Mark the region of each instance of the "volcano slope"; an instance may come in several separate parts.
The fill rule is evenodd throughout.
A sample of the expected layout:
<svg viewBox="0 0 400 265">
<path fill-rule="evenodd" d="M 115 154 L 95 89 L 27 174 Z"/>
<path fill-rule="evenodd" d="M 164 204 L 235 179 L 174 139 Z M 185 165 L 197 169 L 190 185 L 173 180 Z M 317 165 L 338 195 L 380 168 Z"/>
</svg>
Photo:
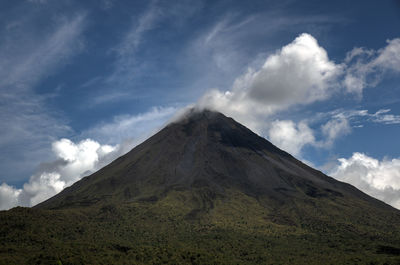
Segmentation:
<svg viewBox="0 0 400 265">
<path fill-rule="evenodd" d="M 304 164 L 232 119 L 218 112 L 193 110 L 184 118 L 171 124 L 126 154 L 92 175 L 84 178 L 55 196 L 33 208 L 16 208 L 0 213 L 0 264 L 357 264 L 400 264 L 400 211 L 363 193 L 352 186 L 338 181 Z"/>
</svg>

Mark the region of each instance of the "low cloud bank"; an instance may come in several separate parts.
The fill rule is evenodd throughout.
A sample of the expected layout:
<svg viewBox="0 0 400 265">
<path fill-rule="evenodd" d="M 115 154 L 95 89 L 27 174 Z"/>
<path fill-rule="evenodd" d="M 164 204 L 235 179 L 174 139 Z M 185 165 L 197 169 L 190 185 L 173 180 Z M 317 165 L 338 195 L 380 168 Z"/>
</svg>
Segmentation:
<svg viewBox="0 0 400 265">
<path fill-rule="evenodd" d="M 366 154 L 356 152 L 349 158 L 342 158 L 338 159 L 339 163 L 336 167 L 330 170 L 329 174 L 337 179 L 351 184 L 364 192 L 389 204 L 396 208 L 400 209 L 400 159 L 387 159 L 379 160 L 366 155 Z"/>
<path fill-rule="evenodd" d="M 3 182 L 0 186 L 0 210 L 9 209 L 16 206 L 33 206 L 55 195 L 67 187 L 78 181 L 83 177 L 91 174 L 110 163 L 115 159 L 131 150 L 136 145 L 163 126 L 177 110 L 175 107 L 163 107 L 151 109 L 147 112 L 136 115 L 127 115 L 115 117 L 111 122 L 99 125 L 81 134 L 87 139 L 78 142 L 74 142 L 68 139 L 61 139 L 52 143 L 52 152 L 56 159 L 53 161 L 40 164 L 38 172 L 30 177 L 29 182 L 25 183 L 22 188 L 15 188 Z M 102 144 L 99 142 L 104 142 L 109 144 Z"/>
<path fill-rule="evenodd" d="M 53 152 L 57 158 L 54 162 L 40 164 L 40 172 L 30 177 L 29 182 L 24 184 L 22 189 L 18 189 L 3 183 L 0 187 L 0 209 L 2 210 L 11 208 L 17 206 L 33 206 L 55 195 L 68 186 L 79 180 L 84 176 L 96 171 L 105 162 L 111 162 L 119 152 L 119 146 L 102 145 L 95 141 L 88 139 L 75 143 L 67 139 L 62 139 L 51 144 Z"/>
</svg>

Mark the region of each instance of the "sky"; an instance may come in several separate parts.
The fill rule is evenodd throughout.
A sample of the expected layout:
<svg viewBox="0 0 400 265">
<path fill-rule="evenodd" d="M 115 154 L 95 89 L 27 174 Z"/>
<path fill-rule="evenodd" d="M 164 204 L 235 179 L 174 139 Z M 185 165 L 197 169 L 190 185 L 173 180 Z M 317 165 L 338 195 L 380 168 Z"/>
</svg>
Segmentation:
<svg viewBox="0 0 400 265">
<path fill-rule="evenodd" d="M 347 182 L 400 210 L 400 1 L 290 1 L 176 0 L 172 1 L 62 0 L 15 0 L 0 2 L 0 210 L 20 206 L 32 206 L 56 194 L 66 187 L 104 166 L 162 128 L 174 117 L 188 107 L 205 108 L 219 111 L 235 119 L 302 161 L 341 181 Z"/>
</svg>

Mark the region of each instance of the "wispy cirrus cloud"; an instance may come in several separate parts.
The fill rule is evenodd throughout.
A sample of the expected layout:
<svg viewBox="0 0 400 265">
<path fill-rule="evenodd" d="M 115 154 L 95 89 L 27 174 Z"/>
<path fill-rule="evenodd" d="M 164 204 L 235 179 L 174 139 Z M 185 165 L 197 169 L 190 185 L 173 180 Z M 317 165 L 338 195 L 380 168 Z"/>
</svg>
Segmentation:
<svg viewBox="0 0 400 265">
<path fill-rule="evenodd" d="M 300 16 L 281 13 L 288 3 L 284 2 L 270 4 L 277 6 L 268 11 L 255 12 L 250 14 L 244 14 L 240 12 L 228 12 L 219 17 L 211 26 L 207 26 L 205 30 L 189 45 L 189 52 L 194 56 L 198 63 L 202 63 L 206 64 L 208 68 L 213 67 L 220 74 L 227 74 L 227 80 L 229 75 L 237 76 L 239 72 L 243 72 L 250 65 L 257 65 L 262 64 L 265 60 L 266 55 L 275 53 L 277 36 L 282 32 L 291 31 L 295 34 L 302 31 L 306 28 L 312 29 L 316 32 L 317 26 L 321 29 L 329 25 L 345 23 L 344 19 L 337 16 L 322 15 Z M 248 42 L 251 38 L 254 42 Z"/>
<path fill-rule="evenodd" d="M 48 0 L 29 0 L 27 1 L 33 3 L 38 4 L 44 4 L 48 2 Z"/>
<path fill-rule="evenodd" d="M 129 30 L 118 45 L 111 50 L 116 56 L 114 72 L 107 78 L 107 82 L 123 82 L 131 80 L 134 75 L 134 71 L 138 63 L 135 56 L 142 41 L 145 33 L 155 28 L 165 15 L 164 11 L 157 5 L 157 1 L 151 1 L 147 9 L 140 15 L 138 19 L 133 21 Z"/>
<path fill-rule="evenodd" d="M 392 72 L 399 73 L 400 71 L 400 38 L 396 38 L 388 41 L 386 46 L 378 50 L 369 49 L 357 47 L 350 51 L 346 56 L 345 63 L 347 64 L 346 75 L 343 82 L 348 92 L 353 93 L 361 97 L 364 88 L 376 86 L 381 80 L 385 74 Z"/>
<path fill-rule="evenodd" d="M 109 50 L 108 54 L 114 57 L 113 68 L 110 74 L 100 79 L 96 80 L 97 85 L 101 87 L 102 93 L 94 96 L 87 106 L 93 107 L 100 104 L 142 97 L 146 94 L 140 86 L 136 85 L 136 81 L 141 79 L 144 76 L 155 76 L 160 70 L 156 62 L 159 59 L 151 60 L 160 55 L 157 54 L 159 47 L 154 47 L 152 42 L 153 38 L 159 37 L 160 33 L 154 33 L 159 28 L 168 25 L 168 27 L 179 28 L 184 24 L 181 22 L 187 19 L 201 7 L 201 2 L 195 2 L 184 0 L 175 1 L 173 5 L 170 5 L 165 2 L 154 0 L 148 3 L 144 10 L 140 13 L 132 16 L 130 25 L 119 41 Z M 145 61 L 141 55 L 142 51 L 149 54 Z M 147 53 L 148 49 L 153 49 L 155 53 Z M 104 96 L 104 93 L 110 94 L 110 96 Z"/>
<path fill-rule="evenodd" d="M 390 113 L 392 109 L 380 109 L 374 113 L 370 113 L 367 109 L 357 110 L 347 110 L 339 109 L 328 113 L 327 114 L 337 119 L 347 119 L 351 121 L 357 125 L 362 125 L 368 122 L 386 124 L 386 125 L 395 124 L 400 124 L 400 115 Z"/>
<path fill-rule="evenodd" d="M 112 121 L 97 125 L 81 133 L 83 137 L 89 137 L 103 143 L 113 144 L 113 145 L 121 143 L 128 140 L 133 143 L 138 143 L 153 133 L 166 123 L 169 119 L 178 109 L 177 107 L 154 107 L 146 112 L 133 115 L 121 115 L 114 117 Z"/>
<path fill-rule="evenodd" d="M 0 86 L 2 90 L 13 88 L 12 92 L 8 93 L 9 95 L 20 89 L 30 89 L 42 78 L 51 75 L 58 67 L 67 63 L 70 57 L 83 48 L 84 44 L 80 37 L 84 28 L 85 14 L 79 14 L 73 17 L 60 19 L 57 23 L 57 26 L 47 32 L 42 33 L 38 36 L 30 32 L 30 25 L 24 25 L 21 26 L 13 32 L 8 32 L 8 37 L 4 42 L 0 43 Z M 28 19 L 23 24 L 31 23 Z"/>
<path fill-rule="evenodd" d="M 115 4 L 115 0 L 101 0 L 100 5 L 100 6 L 103 10 L 107 10 L 111 9 L 114 5 Z"/>
<path fill-rule="evenodd" d="M 73 16 L 54 19 L 55 24 L 37 32 L 33 31 L 31 24 L 35 24 L 36 16 L 23 18 L 17 26 L 7 29 L 7 38 L 3 38 L 0 42 L 0 110 L 0 135 L 2 135 L 0 142 L 0 148 L 4 151 L 0 156 L 1 165 L 4 170 L 3 174 L 11 174 L 16 179 L 24 177 L 23 174 L 32 169 L 38 162 L 39 157 L 48 157 L 49 144 L 57 137 L 67 133 L 71 130 L 57 112 L 50 112 L 46 105 L 46 94 L 37 94 L 37 85 L 69 62 L 71 58 L 83 49 L 84 45 L 82 34 L 85 27 L 85 14 L 77 14 Z M 14 168 L 13 172 L 8 171 L 7 168 Z M 17 164 L 24 163 L 23 169 Z M 20 151 L 23 145 L 24 152 Z"/>
</svg>

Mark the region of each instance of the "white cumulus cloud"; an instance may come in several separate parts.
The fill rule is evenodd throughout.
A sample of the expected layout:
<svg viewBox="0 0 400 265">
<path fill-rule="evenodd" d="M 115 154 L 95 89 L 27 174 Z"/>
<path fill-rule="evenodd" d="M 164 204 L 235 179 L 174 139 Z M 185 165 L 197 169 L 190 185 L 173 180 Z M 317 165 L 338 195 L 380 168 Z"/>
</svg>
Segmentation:
<svg viewBox="0 0 400 265">
<path fill-rule="evenodd" d="M 356 152 L 349 158 L 340 158 L 337 166 L 331 170 L 329 174 L 337 179 L 351 184 L 368 194 L 385 202 L 399 209 L 400 209 L 400 159 L 387 159 L 379 160 L 361 153 Z"/>
<path fill-rule="evenodd" d="M 206 93 L 197 103 L 198 108 L 207 108 L 220 111 L 242 123 L 257 133 L 268 136 L 271 142 L 295 155 L 299 155 L 303 146 L 310 145 L 320 148 L 328 148 L 332 146 L 335 140 L 351 133 L 352 129 L 351 122 L 360 117 L 376 123 L 395 124 L 399 122 L 398 115 L 388 114 L 389 110 L 379 110 L 374 114 L 370 114 L 365 110 L 348 113 L 338 113 L 319 127 L 309 127 L 313 120 L 296 122 L 287 120 L 276 120 L 276 116 L 288 110 L 299 109 L 316 102 L 326 100 L 336 94 L 343 93 L 354 93 L 361 97 L 363 87 L 376 85 L 380 80 L 380 76 L 388 71 L 400 72 L 400 39 L 389 40 L 387 46 L 377 51 L 363 48 L 356 48 L 348 53 L 343 63 L 336 63 L 330 60 L 325 49 L 319 45 L 317 40 L 309 34 L 303 33 L 290 43 L 268 56 L 262 66 L 258 69 L 249 68 L 246 72 L 235 80 L 231 89 L 224 91 L 214 89 Z M 314 137 L 316 131 L 320 131 L 319 140 Z M 358 124 L 353 127 L 362 127 Z"/>
<path fill-rule="evenodd" d="M 75 143 L 68 139 L 61 139 L 52 143 L 52 151 L 58 159 L 52 162 L 42 164 L 40 172 L 31 176 L 29 182 L 25 183 L 22 189 L 17 189 L 4 183 L 0 187 L 0 210 L 18 206 L 33 206 L 55 195 L 68 186 L 79 180 L 84 176 L 94 172 L 100 168 L 105 163 L 109 162 L 120 154 L 118 146 L 102 145 L 95 141 L 90 139 L 83 140 L 77 143 Z"/>
<path fill-rule="evenodd" d="M 80 179 L 84 173 L 92 172 L 95 169 L 98 162 L 102 159 L 108 154 L 116 150 L 118 148 L 116 146 L 102 145 L 95 141 L 90 139 L 83 140 L 76 144 L 71 141 L 67 139 L 62 139 L 53 143 L 53 152 L 66 163 L 60 167 L 58 171 L 61 176 L 61 179 L 65 181 L 68 186 Z"/>
<path fill-rule="evenodd" d="M 319 148 L 328 148 L 332 146 L 335 140 L 351 132 L 351 127 L 348 120 L 344 117 L 336 117 L 331 119 L 321 126 L 313 129 L 309 125 L 306 120 L 301 121 L 297 123 L 291 120 L 275 120 L 267 124 L 268 128 L 265 135 L 273 144 L 289 153 L 302 159 L 302 149 L 306 146 L 311 146 Z M 316 138 L 316 133 L 320 132 L 320 137 Z"/>
<path fill-rule="evenodd" d="M 271 127 L 268 132 L 268 136 L 272 143 L 276 145 L 280 148 L 294 155 L 299 155 L 301 150 L 304 145 L 311 144 L 315 144 L 315 138 L 313 132 L 306 123 L 302 122 L 296 125 L 293 121 L 287 120 L 277 120 L 271 123 Z"/>
<path fill-rule="evenodd" d="M 0 210 L 18 206 L 33 206 L 53 196 L 82 178 L 96 171 L 130 150 L 151 134 L 155 132 L 165 124 L 178 109 L 174 107 L 155 107 L 146 112 L 135 115 L 116 116 L 112 122 L 98 125 L 83 133 L 82 137 L 86 137 L 86 139 L 78 142 L 74 142 L 65 138 L 52 142 L 52 152 L 56 158 L 54 161 L 40 164 L 38 173 L 31 176 L 29 182 L 25 183 L 21 189 L 16 188 L 4 183 L 0 187 Z M 104 142 L 109 144 L 99 144 Z"/>
<path fill-rule="evenodd" d="M 22 190 L 20 189 L 15 189 L 14 187 L 10 186 L 3 182 L 1 186 L 0 184 L 0 210 L 8 209 L 18 205 L 18 198 Z"/>
<path fill-rule="evenodd" d="M 257 122 L 260 116 L 267 116 L 295 105 L 303 105 L 327 99 L 331 96 L 338 87 L 336 82 L 338 77 L 342 72 L 342 65 L 336 64 L 328 58 L 326 50 L 320 46 L 315 38 L 309 34 L 303 33 L 292 42 L 268 57 L 262 67 L 258 70 L 250 69 L 243 75 L 236 79 L 232 88 L 230 91 L 222 92 L 218 90 L 213 90 L 209 92 L 199 101 L 198 105 L 202 107 L 206 107 L 224 112 L 249 126 L 253 130 L 259 130 L 261 126 Z"/>
</svg>

